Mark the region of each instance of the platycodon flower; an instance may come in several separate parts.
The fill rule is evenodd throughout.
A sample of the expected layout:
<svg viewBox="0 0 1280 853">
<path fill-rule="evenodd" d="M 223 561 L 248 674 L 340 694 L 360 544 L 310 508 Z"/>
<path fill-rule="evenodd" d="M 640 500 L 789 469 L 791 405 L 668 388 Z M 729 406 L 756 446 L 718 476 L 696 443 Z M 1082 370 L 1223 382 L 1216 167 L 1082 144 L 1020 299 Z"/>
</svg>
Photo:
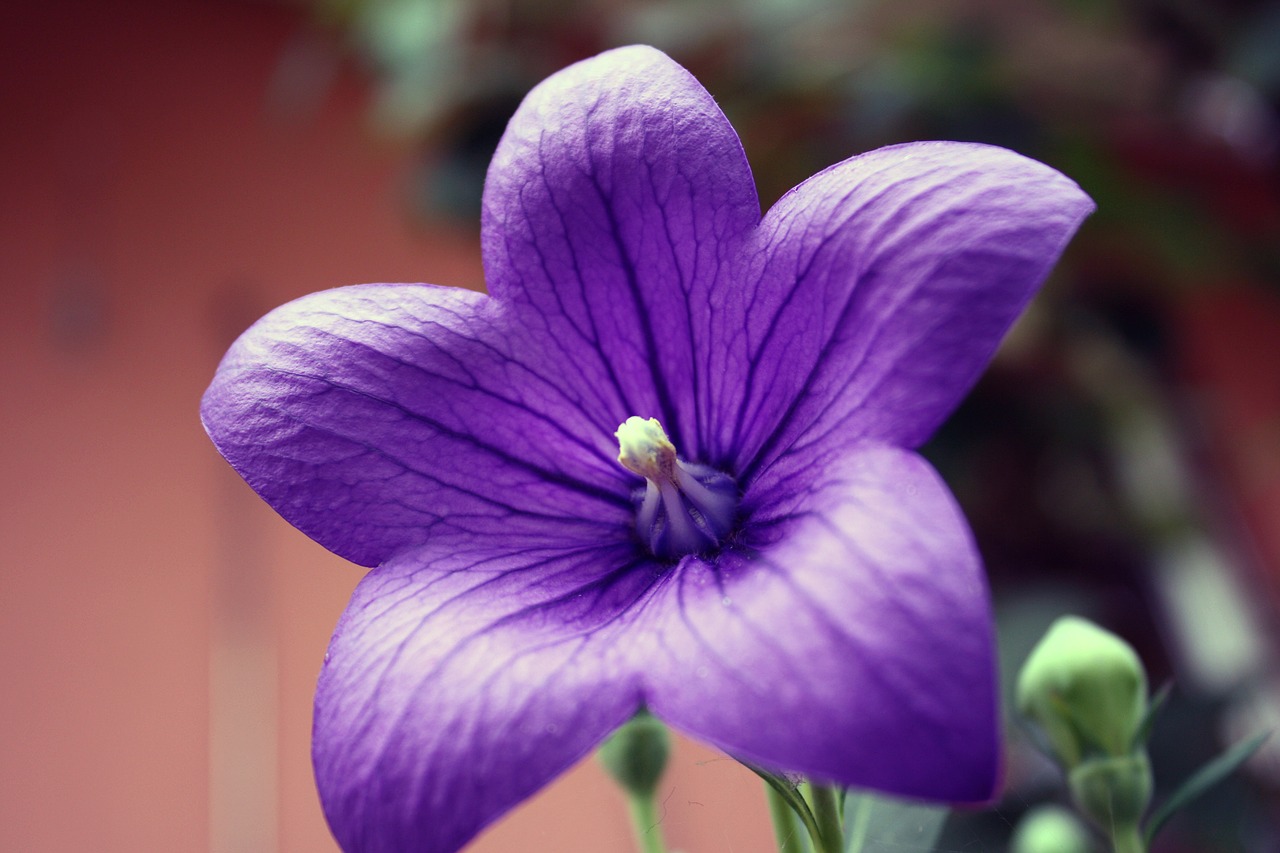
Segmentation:
<svg viewBox="0 0 1280 853">
<path fill-rule="evenodd" d="M 848 159 L 799 184 L 763 216 L 739 139 L 708 93 L 683 69 L 652 48 L 612 50 L 562 71 L 532 90 L 511 121 L 488 171 L 481 225 L 488 294 L 420 284 L 372 284 L 319 292 L 262 318 L 228 352 L 203 400 L 203 422 L 220 452 L 267 502 L 310 538 L 369 570 L 337 626 L 316 690 L 313 757 L 322 806 L 345 850 L 450 852 L 590 751 L 642 707 L 680 731 L 756 764 L 907 796 L 976 803 L 993 795 L 1000 755 L 989 594 L 968 528 L 943 482 L 915 452 L 966 393 L 1092 204 L 1076 185 L 1052 169 L 998 147 L 942 142 L 893 146 Z"/>
</svg>

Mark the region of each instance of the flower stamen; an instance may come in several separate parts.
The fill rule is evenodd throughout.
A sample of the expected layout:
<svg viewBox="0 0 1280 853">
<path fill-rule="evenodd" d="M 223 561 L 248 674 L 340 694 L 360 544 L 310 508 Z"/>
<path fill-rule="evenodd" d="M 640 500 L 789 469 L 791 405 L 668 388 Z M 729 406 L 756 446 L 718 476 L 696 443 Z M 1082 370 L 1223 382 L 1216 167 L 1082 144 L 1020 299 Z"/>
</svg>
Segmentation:
<svg viewBox="0 0 1280 853">
<path fill-rule="evenodd" d="M 682 460 L 659 422 L 655 418 L 646 419 L 633 416 L 620 425 L 616 433 L 620 449 L 618 460 L 624 467 L 646 479 L 645 488 L 637 492 L 636 530 L 639 536 L 653 554 L 663 558 L 676 559 L 687 554 L 701 553 L 717 548 L 732 529 L 738 501 L 736 485 L 730 477 L 709 467 Z"/>
</svg>

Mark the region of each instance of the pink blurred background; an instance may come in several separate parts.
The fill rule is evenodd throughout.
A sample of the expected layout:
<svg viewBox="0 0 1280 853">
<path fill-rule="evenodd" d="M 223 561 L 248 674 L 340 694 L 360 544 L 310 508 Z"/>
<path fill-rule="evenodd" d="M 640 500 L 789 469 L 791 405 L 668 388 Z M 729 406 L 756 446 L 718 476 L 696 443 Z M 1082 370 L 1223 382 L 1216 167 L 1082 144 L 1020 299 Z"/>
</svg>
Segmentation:
<svg viewBox="0 0 1280 853">
<path fill-rule="evenodd" d="M 298 535 L 257 499 L 211 448 L 197 419 L 199 397 L 232 337 L 270 307 L 313 290 L 361 281 L 422 281 L 482 287 L 476 231 L 442 223 L 411 224 L 398 197 L 406 152 L 366 133 L 360 84 L 341 71 L 318 108 L 298 118 L 280 58 L 299 28 L 300 15 L 282 6 L 202 0 L 55 1 L 6 4 L 0 15 L 0 93 L 6 126 L 0 133 L 0 252 L 4 269 L 0 337 L 3 590 L 0 609 L 0 849 L 8 851 L 318 851 L 335 848 L 319 810 L 309 763 L 310 698 L 330 632 L 361 572 Z M 675 848 L 757 850 L 770 837 L 757 782 L 712 753 L 683 746 L 667 784 L 665 825 Z M 475 850 L 626 851 L 631 844 L 623 801 L 589 761 L 486 836 Z"/>
</svg>

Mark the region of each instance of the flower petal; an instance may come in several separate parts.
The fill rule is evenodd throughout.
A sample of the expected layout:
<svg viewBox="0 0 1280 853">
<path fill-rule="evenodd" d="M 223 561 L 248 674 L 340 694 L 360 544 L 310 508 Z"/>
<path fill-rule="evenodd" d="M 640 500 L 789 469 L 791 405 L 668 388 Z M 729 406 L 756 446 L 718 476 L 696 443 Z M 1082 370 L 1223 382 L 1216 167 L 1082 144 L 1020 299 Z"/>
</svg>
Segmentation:
<svg viewBox="0 0 1280 853">
<path fill-rule="evenodd" d="M 844 784 L 909 796 L 963 802 L 986 801 L 996 786 L 1000 749 L 991 616 L 983 573 L 966 525 L 939 477 L 914 452 L 865 444 L 819 475 L 812 494 L 775 507 L 776 516 L 751 520 L 759 540 L 710 564 L 689 558 L 651 603 L 636 654 L 647 657 L 649 707 L 672 725 L 753 762 Z"/>
<path fill-rule="evenodd" d="M 658 417 L 686 458 L 703 460 L 712 348 L 708 321 L 735 283 L 728 277 L 748 234 L 760 221 L 756 191 L 738 138 L 712 98 L 690 74 L 660 52 L 643 46 L 614 50 L 567 68 L 536 87 L 515 114 L 496 152 L 486 182 L 482 228 L 484 258 L 490 293 L 503 300 L 530 307 L 529 320 L 539 324 L 549 347 L 561 349 L 564 362 L 607 399 L 602 403 L 615 426 L 629 416 Z"/>
<path fill-rule="evenodd" d="M 913 448 L 924 442 L 969 389 L 1092 205 L 1074 183 L 1049 167 L 1003 149 L 982 145 L 934 142 L 894 146 L 849 159 L 804 182 L 776 204 L 760 227 L 741 320 L 748 330 L 740 390 L 726 389 L 719 411 L 728 434 L 719 440 L 737 449 L 743 485 L 791 450 L 805 450 L 795 461 L 803 464 L 867 438 Z"/>
<path fill-rule="evenodd" d="M 590 419 L 556 363 L 551 365 L 524 333 L 528 323 L 481 293 L 419 285 L 366 285 L 316 293 L 277 309 L 248 330 L 228 353 L 202 403 L 202 418 L 218 450 L 279 514 L 329 549 L 359 564 L 371 566 L 448 529 L 501 533 L 509 542 L 558 536 L 594 542 L 604 531 L 624 539 L 632 525 L 631 483 L 615 461 L 614 424 L 602 429 Z"/>
<path fill-rule="evenodd" d="M 494 538 L 446 535 L 416 553 L 397 558 L 368 574 L 358 587 L 333 639 L 317 689 L 313 749 L 317 782 L 327 819 L 342 848 L 350 853 L 453 852 L 498 817 L 581 758 L 640 707 L 639 685 L 616 663 L 626 645 L 615 642 L 630 605 L 647 594 L 655 579 L 628 546 L 526 549 L 514 554 Z"/>
</svg>

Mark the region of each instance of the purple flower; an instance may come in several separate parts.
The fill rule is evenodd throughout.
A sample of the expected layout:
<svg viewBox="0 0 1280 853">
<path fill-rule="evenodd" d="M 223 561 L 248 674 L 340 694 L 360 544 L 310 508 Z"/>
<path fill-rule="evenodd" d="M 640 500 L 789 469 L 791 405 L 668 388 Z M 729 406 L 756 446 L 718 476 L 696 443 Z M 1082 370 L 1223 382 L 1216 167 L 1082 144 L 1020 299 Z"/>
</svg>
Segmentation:
<svg viewBox="0 0 1280 853">
<path fill-rule="evenodd" d="M 996 147 L 929 142 L 881 149 L 833 166 L 791 191 L 763 218 L 739 139 L 706 91 L 684 70 L 652 48 L 613 50 L 557 74 L 533 90 L 512 120 L 489 169 L 481 228 L 490 295 L 424 285 L 374 284 L 317 293 L 275 310 L 244 334 L 227 355 L 203 401 L 204 423 L 219 450 L 275 510 L 325 547 L 370 570 L 337 627 L 316 692 L 313 755 L 320 794 L 332 829 L 345 850 L 448 853 L 576 761 L 643 706 L 681 731 L 755 763 L 902 795 L 974 803 L 993 795 L 1000 753 L 988 592 L 970 534 L 945 485 L 914 451 L 967 391 L 1092 204 L 1072 182 L 1047 167 Z"/>
</svg>

